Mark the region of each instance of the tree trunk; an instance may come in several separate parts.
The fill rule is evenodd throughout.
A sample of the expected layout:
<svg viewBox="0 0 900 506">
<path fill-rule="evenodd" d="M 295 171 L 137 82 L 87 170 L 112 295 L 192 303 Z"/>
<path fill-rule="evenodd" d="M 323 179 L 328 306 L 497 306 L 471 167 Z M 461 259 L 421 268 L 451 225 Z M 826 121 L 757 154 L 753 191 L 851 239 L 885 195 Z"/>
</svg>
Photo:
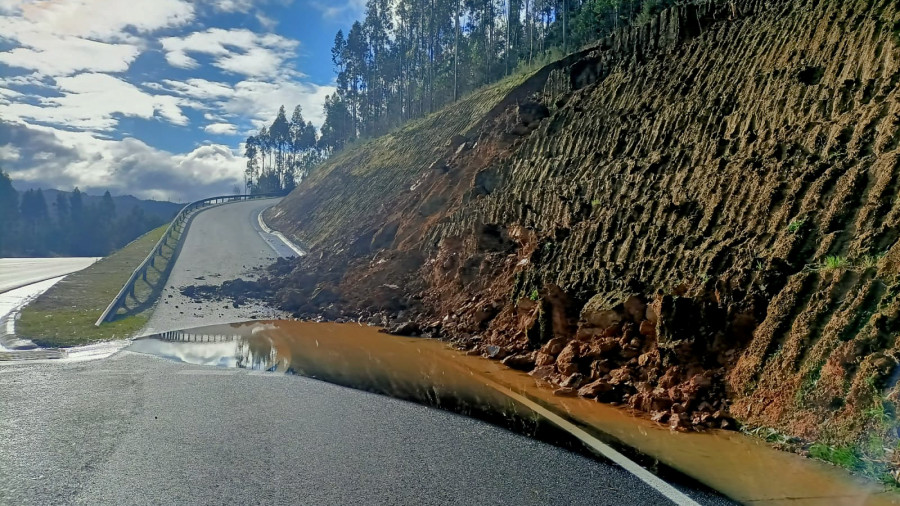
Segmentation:
<svg viewBox="0 0 900 506">
<path fill-rule="evenodd" d="M 458 80 L 459 56 L 460 21 L 460 0 L 456 0 L 455 21 L 454 59 L 454 84 L 453 99 L 455 103 L 459 99 Z"/>
<path fill-rule="evenodd" d="M 531 9 L 531 5 L 534 0 L 526 0 L 526 21 L 529 25 L 529 56 L 528 58 L 529 66 L 531 66 L 533 61 L 534 45 L 534 21 L 532 18 L 533 13 Z"/>
<path fill-rule="evenodd" d="M 506 30 L 506 38 L 505 65 L 505 75 L 509 76 L 510 66 L 510 53 L 511 43 L 510 39 L 511 29 L 511 0 L 506 0 L 507 11 Z"/>
</svg>

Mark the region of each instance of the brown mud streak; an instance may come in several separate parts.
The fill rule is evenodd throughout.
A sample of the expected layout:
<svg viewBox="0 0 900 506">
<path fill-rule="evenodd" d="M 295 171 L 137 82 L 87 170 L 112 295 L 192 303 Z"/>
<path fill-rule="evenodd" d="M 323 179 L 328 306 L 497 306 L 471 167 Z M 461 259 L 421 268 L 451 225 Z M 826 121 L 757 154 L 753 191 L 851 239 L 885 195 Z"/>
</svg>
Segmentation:
<svg viewBox="0 0 900 506">
<path fill-rule="evenodd" d="M 278 304 L 300 316 L 363 320 L 409 334 L 443 337 L 474 354 L 496 359 L 549 381 L 560 395 L 576 395 L 632 406 L 678 429 L 760 424 L 833 445 L 849 445 L 874 434 L 889 448 L 897 447 L 897 433 L 867 414 L 886 405 L 895 410 L 900 389 L 888 379 L 900 353 L 897 292 L 900 263 L 896 127 L 900 116 L 898 6 L 889 0 L 746 0 L 727 5 L 681 6 L 665 11 L 649 25 L 624 31 L 542 70 L 515 86 L 482 92 L 420 123 L 353 149 L 325 164 L 266 217 L 269 223 L 312 247 L 312 254 L 292 264 L 277 263 L 269 279 Z M 423 150 L 424 137 L 441 139 L 437 150 Z M 896 468 L 898 456 L 877 457 Z M 824 255 L 841 256 L 826 266 Z"/>
</svg>

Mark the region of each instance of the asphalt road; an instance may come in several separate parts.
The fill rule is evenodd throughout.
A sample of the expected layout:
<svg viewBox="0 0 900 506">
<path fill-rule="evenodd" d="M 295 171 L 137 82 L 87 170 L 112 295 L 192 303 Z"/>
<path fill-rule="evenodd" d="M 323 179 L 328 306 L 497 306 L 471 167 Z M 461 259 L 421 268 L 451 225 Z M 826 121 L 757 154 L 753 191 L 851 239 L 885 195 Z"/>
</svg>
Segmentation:
<svg viewBox="0 0 900 506">
<path fill-rule="evenodd" d="M 0 363 L 0 505 L 57 504 L 366 504 L 453 504 L 568 505 L 671 504 L 667 498 L 615 464 L 588 458 L 475 420 L 431 408 L 296 376 L 191 365 L 122 350 L 109 358 L 84 362 Z M 176 289 L 193 283 L 220 283 L 273 260 L 277 254 L 259 232 L 256 215 L 273 201 L 223 205 L 200 213 L 192 223 L 184 248 L 149 326 L 163 331 L 250 317 L 260 308 L 193 307 L 181 299 Z M 726 504 L 722 498 L 681 488 L 703 504 Z"/>
<path fill-rule="evenodd" d="M 372 504 L 483 504 L 538 505 L 669 504 L 666 499 L 622 470 L 469 418 L 405 402 L 295 376 L 187 365 L 125 351 L 103 361 L 4 366 L 0 370 L 0 504 Z"/>
<path fill-rule="evenodd" d="M 258 220 L 259 213 L 278 202 L 274 198 L 221 205 L 199 212 L 191 223 L 183 246 L 156 307 L 143 333 L 148 334 L 213 324 L 286 316 L 268 308 L 252 303 L 235 309 L 232 304 L 224 302 L 220 304 L 196 303 L 181 295 L 180 289 L 192 285 L 220 285 L 225 281 L 240 277 L 247 279 L 254 278 L 253 269 L 271 264 L 279 257 L 293 256 L 294 252 L 275 236 L 266 233 L 260 228 Z"/>
<path fill-rule="evenodd" d="M 86 268 L 97 260 L 96 258 L 76 258 L 0 258 L 0 293 L 2 293 L 41 281 L 62 276 Z"/>
</svg>

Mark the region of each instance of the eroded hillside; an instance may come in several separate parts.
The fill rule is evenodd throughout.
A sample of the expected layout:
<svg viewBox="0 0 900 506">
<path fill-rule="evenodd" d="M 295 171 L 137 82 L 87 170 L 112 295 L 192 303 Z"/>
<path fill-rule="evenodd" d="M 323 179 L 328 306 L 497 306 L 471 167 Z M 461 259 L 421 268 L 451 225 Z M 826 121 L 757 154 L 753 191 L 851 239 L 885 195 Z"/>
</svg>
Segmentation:
<svg viewBox="0 0 900 506">
<path fill-rule="evenodd" d="M 547 380 L 561 392 L 627 404 L 675 427 L 734 426 L 734 422 L 775 427 L 792 435 L 843 445 L 874 437 L 896 445 L 892 414 L 900 400 L 900 321 L 898 317 L 900 145 L 900 20 L 896 3 L 886 0 L 794 0 L 680 7 L 525 78 L 508 80 L 393 134 L 347 150 L 324 166 L 270 214 L 271 224 L 313 247 L 311 255 L 282 273 L 279 303 L 300 314 L 409 323 L 396 330 L 438 336 Z M 892 456 L 875 449 L 866 458 L 887 463 Z"/>
</svg>

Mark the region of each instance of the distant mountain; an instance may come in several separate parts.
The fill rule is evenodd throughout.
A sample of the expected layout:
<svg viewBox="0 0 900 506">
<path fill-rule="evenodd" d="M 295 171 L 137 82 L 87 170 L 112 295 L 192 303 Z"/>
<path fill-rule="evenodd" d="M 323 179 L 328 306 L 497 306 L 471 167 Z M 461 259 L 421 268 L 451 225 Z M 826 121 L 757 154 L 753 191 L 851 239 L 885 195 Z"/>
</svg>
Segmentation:
<svg viewBox="0 0 900 506">
<path fill-rule="evenodd" d="M 130 195 L 123 196 L 114 196 L 113 201 L 116 207 L 116 211 L 118 215 L 125 215 L 131 212 L 134 207 L 140 208 L 146 216 L 156 216 L 168 222 L 185 204 L 164 201 L 148 200 L 142 200 Z M 50 216 L 55 219 L 56 215 L 56 208 L 55 203 L 57 198 L 57 194 L 63 193 L 68 200 L 72 192 L 63 191 L 52 189 L 44 189 L 43 192 L 47 205 Z M 99 203 L 102 197 L 101 195 L 95 195 L 83 194 L 83 200 L 86 205 L 95 205 Z M 19 191 L 20 199 L 23 192 L 24 191 Z"/>
<path fill-rule="evenodd" d="M 179 203 L 139 199 L 131 195 L 112 197 L 112 204 L 102 196 L 81 194 L 82 205 L 76 213 L 72 206 L 74 193 L 52 189 L 41 191 L 43 199 L 39 199 L 33 190 L 17 191 L 4 174 L 0 182 L 5 178 L 2 201 L 5 205 L 0 212 L 0 257 L 97 256 L 104 256 L 126 244 L 150 230 L 170 222 L 184 205 Z M 58 200 L 66 203 L 61 214 L 57 204 Z"/>
</svg>

